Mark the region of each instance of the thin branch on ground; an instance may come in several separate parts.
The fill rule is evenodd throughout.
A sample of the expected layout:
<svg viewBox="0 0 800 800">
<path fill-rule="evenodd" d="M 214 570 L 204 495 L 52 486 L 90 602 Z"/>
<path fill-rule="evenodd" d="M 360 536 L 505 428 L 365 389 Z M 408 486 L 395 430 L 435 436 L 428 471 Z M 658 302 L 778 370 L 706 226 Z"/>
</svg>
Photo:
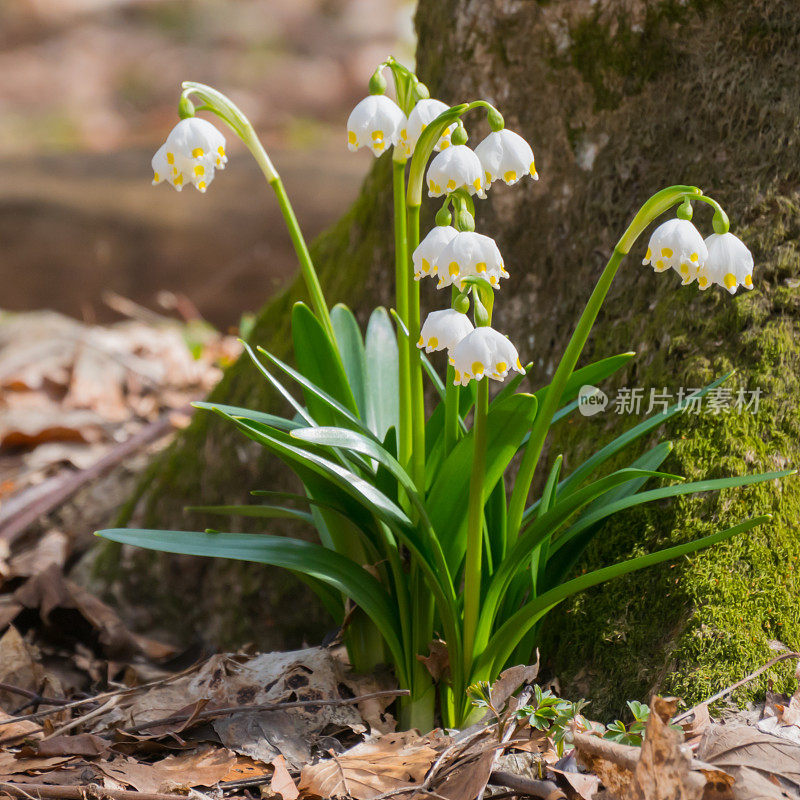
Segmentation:
<svg viewBox="0 0 800 800">
<path fill-rule="evenodd" d="M 744 678 L 689 709 L 675 716 L 671 721 L 672 724 L 676 724 L 692 715 L 698 707 L 705 705 L 709 705 L 724 697 L 760 675 L 774 665 L 784 660 L 791 658 L 800 659 L 800 652 L 789 652 L 781 655 L 771 660 L 748 675 Z"/>
<path fill-rule="evenodd" d="M 177 793 L 168 794 L 164 793 L 150 793 L 127 790 L 107 789 L 98 784 L 91 784 L 79 786 L 59 786 L 31 783 L 17 783 L 0 782 L 0 790 L 14 797 L 29 800 L 36 798 L 46 798 L 50 800 L 175 800 L 179 798 L 185 800 L 186 795 Z"/>
<path fill-rule="evenodd" d="M 4 691 L 12 694 L 16 694 L 26 698 L 33 704 L 57 705 L 62 706 L 70 702 L 63 698 L 54 698 L 42 695 L 34 691 L 22 688 L 8 683 L 0 682 L 0 691 Z"/>
<path fill-rule="evenodd" d="M 221 716 L 258 711 L 269 711 L 293 708 L 304 708 L 322 706 L 331 706 L 354 705 L 366 700 L 381 697 L 393 697 L 405 695 L 410 695 L 410 690 L 385 690 L 371 693 L 352 698 L 326 699 L 231 706 L 213 709 L 196 714 L 178 714 L 146 722 L 123 729 L 122 733 L 134 734 L 151 728 L 180 723 L 191 720 L 198 721 L 203 721 Z"/>
<path fill-rule="evenodd" d="M 547 780 L 536 780 L 502 771 L 493 771 L 490 776 L 489 782 L 512 790 L 517 794 L 549 800 L 566 800 L 566 795 L 554 782 Z"/>
</svg>

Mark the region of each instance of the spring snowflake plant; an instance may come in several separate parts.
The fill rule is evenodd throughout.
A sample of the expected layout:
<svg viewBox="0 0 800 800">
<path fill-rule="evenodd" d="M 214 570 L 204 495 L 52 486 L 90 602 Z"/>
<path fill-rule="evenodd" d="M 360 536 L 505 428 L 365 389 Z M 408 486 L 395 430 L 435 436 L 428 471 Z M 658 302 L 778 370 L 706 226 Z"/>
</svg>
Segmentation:
<svg viewBox="0 0 800 800">
<path fill-rule="evenodd" d="M 529 497 L 549 429 L 574 409 L 581 385 L 599 383 L 634 357 L 625 353 L 575 368 L 620 263 L 647 227 L 675 206 L 678 215 L 653 231 L 645 261 L 657 271 L 676 270 L 684 283 L 752 288 L 753 257 L 731 232 L 723 208 L 693 185 L 664 188 L 644 203 L 613 250 L 549 384 L 521 392 L 526 371 L 515 344 L 491 323 L 495 298 L 509 274 L 496 241 L 475 229 L 475 197 L 484 198 L 495 182 L 527 186 L 538 177 L 530 144 L 506 127 L 499 111 L 483 100 L 449 106 L 432 99 L 414 74 L 390 57 L 371 77 L 370 94 L 355 107 L 347 123 L 347 146 L 392 158 L 395 244 L 395 310 L 375 309 L 363 336 L 351 311 L 341 304 L 330 311 L 280 177 L 246 117 L 227 97 L 206 85 L 186 82 L 178 105 L 181 119 L 153 160 L 154 181 L 206 190 L 227 159 L 224 136 L 210 123 L 195 116 L 199 110 L 216 115 L 246 144 L 275 192 L 297 254 L 312 306 L 296 303 L 291 317 L 295 367 L 250 343 L 244 345 L 256 368 L 293 409 L 288 416 L 208 403 L 197 404 L 220 415 L 295 471 L 304 493 L 254 491 L 264 504 L 195 509 L 260 518 L 290 518 L 315 526 L 320 544 L 272 535 L 118 529 L 100 532 L 107 539 L 162 551 L 254 561 L 284 567 L 312 586 L 337 621 L 346 621 L 346 642 L 353 666 L 361 671 L 389 661 L 408 696 L 401 699 L 400 720 L 403 726 L 431 729 L 437 712 L 445 726 L 462 726 L 474 712 L 465 689 L 476 681 L 492 681 L 506 665 L 529 661 L 541 618 L 567 597 L 603 581 L 708 547 L 769 520 L 760 515 L 706 537 L 574 576 L 577 560 L 611 515 L 645 502 L 766 481 L 788 475 L 788 471 L 689 483 L 658 470 L 672 448 L 666 441 L 633 458 L 628 467 L 608 473 L 607 462 L 724 379 L 623 433 L 562 478 L 560 456 L 555 458 L 538 497 Z M 448 665 L 436 681 L 421 660 L 437 637 L 445 641 Z M 443 198 L 433 227 L 420 242 L 420 209 L 425 186 L 432 198 Z M 705 241 L 690 221 L 693 202 L 712 206 L 714 233 Z M 421 321 L 420 283 L 430 277 L 441 291 L 441 305 Z M 491 132 L 472 150 L 467 145 L 466 118 L 484 115 Z M 447 350 L 446 382 L 425 354 Z M 385 69 L 393 77 L 396 101 L 386 95 Z M 503 385 L 491 399 L 490 383 Z M 655 478 L 665 485 L 643 490 Z"/>
</svg>

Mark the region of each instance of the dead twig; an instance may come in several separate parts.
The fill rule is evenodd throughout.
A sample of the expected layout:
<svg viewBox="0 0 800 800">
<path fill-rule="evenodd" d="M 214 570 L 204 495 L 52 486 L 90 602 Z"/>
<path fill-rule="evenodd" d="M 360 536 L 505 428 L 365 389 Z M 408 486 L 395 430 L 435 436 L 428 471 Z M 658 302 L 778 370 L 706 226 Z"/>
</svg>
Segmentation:
<svg viewBox="0 0 800 800">
<path fill-rule="evenodd" d="M 512 790 L 516 793 L 545 800 L 566 800 L 566 794 L 553 782 L 548 780 L 540 781 L 501 771 L 493 771 L 490 776 L 489 782 Z"/>
<path fill-rule="evenodd" d="M 781 655 L 771 660 L 742 679 L 689 709 L 679 714 L 672 718 L 671 723 L 676 724 L 692 715 L 699 706 L 708 705 L 724 697 L 760 675 L 774 665 L 784 660 L 791 658 L 800 659 L 800 652 L 789 652 Z"/>
<path fill-rule="evenodd" d="M 29 699 L 30 703 L 35 704 L 55 705 L 62 706 L 70 702 L 62 698 L 54 698 L 42 695 L 36 692 L 9 684 L 4 682 L 0 682 L 0 691 L 4 691 L 12 694 L 16 694 Z"/>
<path fill-rule="evenodd" d="M 54 800 L 175 800 L 179 798 L 185 800 L 186 794 L 149 793 L 125 790 L 107 789 L 97 784 L 91 784 L 80 786 L 56 786 L 44 784 L 0 782 L 0 790 L 14 797 L 30 800 L 32 798 L 46 798 Z"/>
<path fill-rule="evenodd" d="M 353 705 L 366 700 L 381 697 L 393 697 L 411 694 L 409 690 L 399 690 L 385 690 L 371 693 L 352 698 L 326 699 L 259 704 L 241 705 L 213 709 L 196 714 L 178 714 L 142 723 L 122 730 L 121 733 L 135 734 L 148 729 L 185 722 L 191 719 L 195 721 L 205 721 L 216 717 L 248 712 L 281 710 L 291 708 L 302 708 L 322 706 L 332 706 Z"/>
<path fill-rule="evenodd" d="M 44 496 L 35 499 L 21 509 L 0 526 L 0 539 L 12 544 L 39 518 L 55 510 L 85 485 L 96 479 L 143 448 L 166 435 L 172 430 L 171 414 L 166 414 L 149 424 L 125 441 L 115 447 L 98 461 L 89 467 L 67 476 L 61 480 Z M 191 414 L 194 410 L 188 406 L 182 413 Z"/>
<path fill-rule="evenodd" d="M 168 684 L 189 674 L 197 669 L 197 665 L 193 665 L 178 673 L 143 684 L 139 686 L 109 691 L 92 697 L 68 702 L 61 706 L 55 708 L 42 710 L 28 714 L 9 717 L 0 721 L 0 728 L 17 722 L 42 719 L 59 713 L 63 711 L 99 703 L 116 696 L 123 697 Z M 0 744 L 6 743 L 17 736 L 9 738 L 0 738 Z"/>
</svg>

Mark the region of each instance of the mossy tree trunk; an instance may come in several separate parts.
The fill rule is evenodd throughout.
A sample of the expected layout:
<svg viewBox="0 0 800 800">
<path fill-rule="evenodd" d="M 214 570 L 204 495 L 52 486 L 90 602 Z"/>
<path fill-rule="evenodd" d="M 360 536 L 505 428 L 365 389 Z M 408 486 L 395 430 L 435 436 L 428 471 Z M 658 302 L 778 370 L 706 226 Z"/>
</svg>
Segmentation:
<svg viewBox="0 0 800 800">
<path fill-rule="evenodd" d="M 510 189 L 499 187 L 478 208 L 478 229 L 497 238 L 512 276 L 496 303 L 496 327 L 511 333 L 525 358 L 535 361 L 534 386 L 549 375 L 618 235 L 641 202 L 658 189 L 677 182 L 698 185 L 721 201 L 756 258 L 755 291 L 733 298 L 718 290 L 679 289 L 674 274 L 657 275 L 638 265 L 647 242 L 639 243 L 621 270 L 590 342 L 587 359 L 633 349 L 639 355 L 612 386 L 677 391 L 681 387 L 696 387 L 735 367 L 731 387 L 762 391 L 758 414 L 682 415 L 665 432 L 677 445 L 667 467 L 694 479 L 796 465 L 800 448 L 797 401 L 800 384 L 798 221 L 800 90 L 800 8 L 789 0 L 540 2 L 505 0 L 421 0 L 417 14 L 419 73 L 434 95 L 450 102 L 483 97 L 501 108 L 508 124 L 534 144 L 541 181 Z M 699 536 L 752 513 L 774 512 L 773 524 L 703 554 L 586 593 L 548 620 L 542 653 L 568 692 L 592 697 L 595 716 L 617 713 L 626 698 L 644 698 L 655 688 L 697 700 L 735 680 L 773 655 L 774 639 L 796 649 L 800 643 L 797 512 L 800 484 L 793 479 L 743 492 L 671 503 L 628 515 L 607 528 L 581 568 Z M 181 508 L 186 502 L 233 502 L 245 487 L 264 485 L 275 469 L 251 458 L 232 433 L 201 417 L 154 468 L 145 496 L 148 524 L 186 527 Z M 316 244 L 315 255 L 332 300 L 344 299 L 362 311 L 385 297 L 376 273 L 390 276 L 388 185 L 387 165 L 378 162 L 354 211 Z M 563 425 L 549 451 L 564 453 L 566 468 L 638 419 L 609 413 Z M 217 400 L 267 407 L 272 401 L 256 375 L 243 363 L 234 367 L 214 395 Z M 253 339 L 270 344 L 285 341 L 287 297 L 282 297 L 263 312 Z M 695 220 L 710 232 L 710 221 L 699 208 Z M 776 673 L 779 685 L 788 682 L 789 668 Z M 485 133 L 472 125 L 473 144 Z"/>
</svg>

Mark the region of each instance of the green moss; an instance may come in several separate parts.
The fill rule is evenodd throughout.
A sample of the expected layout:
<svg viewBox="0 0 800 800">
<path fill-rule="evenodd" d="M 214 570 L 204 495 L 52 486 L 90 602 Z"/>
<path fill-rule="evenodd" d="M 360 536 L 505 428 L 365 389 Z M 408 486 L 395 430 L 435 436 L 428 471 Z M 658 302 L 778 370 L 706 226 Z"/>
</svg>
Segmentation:
<svg viewBox="0 0 800 800">
<path fill-rule="evenodd" d="M 606 719 L 623 713 L 625 698 L 647 699 L 652 690 L 675 694 L 694 704 L 733 683 L 776 655 L 771 645 L 776 639 L 794 650 L 800 640 L 800 576 L 797 569 L 800 543 L 795 521 L 800 517 L 800 480 L 793 476 L 783 481 L 662 503 L 623 514 L 604 529 L 580 566 L 584 570 L 702 536 L 759 513 L 773 513 L 773 521 L 720 546 L 674 563 L 627 577 L 582 594 L 547 620 L 543 648 L 567 686 L 567 691 L 593 696 L 593 714 Z M 603 354 L 624 350 L 632 340 L 643 341 L 642 355 L 615 386 L 696 387 L 737 366 L 742 370 L 728 382 L 734 399 L 739 389 L 761 389 L 758 412 L 679 415 L 662 433 L 677 444 L 664 468 L 694 480 L 795 467 L 800 424 L 796 409 L 800 390 L 800 313 L 800 290 L 772 283 L 787 263 L 796 263 L 797 244 L 785 242 L 772 265 L 759 272 L 759 290 L 736 298 L 706 296 L 694 288 L 660 297 L 652 319 L 633 318 L 623 325 L 602 327 Z M 624 416 L 602 423 L 593 418 L 568 425 L 557 435 L 552 452 L 565 451 L 574 462 L 623 429 Z M 766 680 L 773 680 L 777 690 L 792 690 L 794 666 L 787 662 L 738 691 L 732 699 L 740 704 L 762 695 Z M 784 215 L 773 218 L 775 228 L 760 237 L 754 230 L 747 239 L 757 254 L 768 253 L 776 230 L 794 224 L 793 202 L 784 197 Z M 666 347 L 653 349 L 653 336 L 676 330 Z"/>
</svg>

